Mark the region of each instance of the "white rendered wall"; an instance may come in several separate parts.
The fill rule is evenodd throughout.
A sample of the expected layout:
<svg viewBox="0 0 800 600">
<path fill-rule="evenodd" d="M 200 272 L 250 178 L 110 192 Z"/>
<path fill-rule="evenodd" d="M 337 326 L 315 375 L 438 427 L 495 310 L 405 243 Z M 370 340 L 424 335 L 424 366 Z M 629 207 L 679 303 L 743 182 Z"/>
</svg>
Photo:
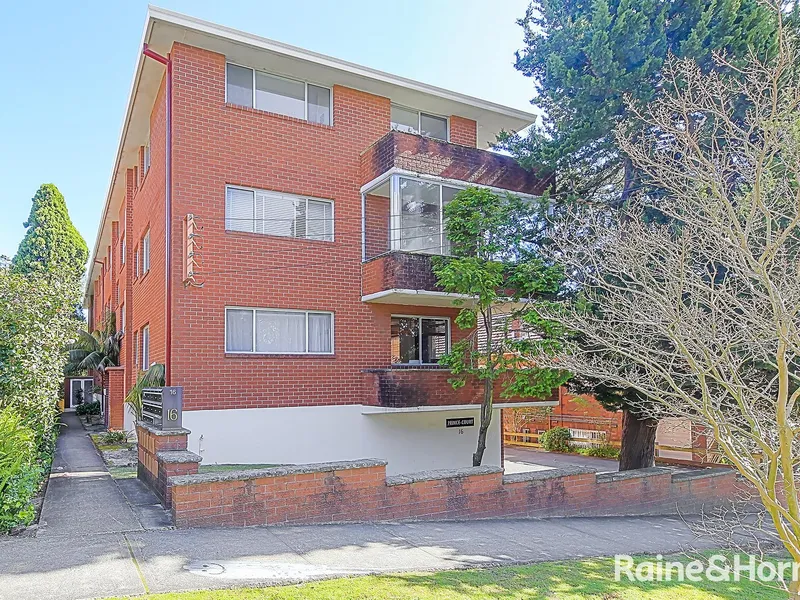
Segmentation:
<svg viewBox="0 0 800 600">
<path fill-rule="evenodd" d="M 360 405 L 342 406 L 187 411 L 183 412 L 183 425 L 191 431 L 188 449 L 201 455 L 205 464 L 224 463 L 294 464 L 373 458 L 388 460 L 387 475 L 427 470 L 470 466 L 477 441 L 479 410 L 466 410 L 362 415 Z M 483 465 L 500 465 L 500 411 L 495 409 L 488 439 Z M 447 417 L 474 417 L 476 426 L 460 429 L 444 427 Z"/>
</svg>

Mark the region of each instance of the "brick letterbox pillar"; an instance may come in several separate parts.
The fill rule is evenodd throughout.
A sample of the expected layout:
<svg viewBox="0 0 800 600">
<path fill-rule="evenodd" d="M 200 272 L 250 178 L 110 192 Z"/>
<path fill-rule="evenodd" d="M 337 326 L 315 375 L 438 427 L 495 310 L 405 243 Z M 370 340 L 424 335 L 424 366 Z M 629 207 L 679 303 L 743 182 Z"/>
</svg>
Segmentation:
<svg viewBox="0 0 800 600">
<path fill-rule="evenodd" d="M 136 426 L 138 439 L 138 463 L 137 476 L 156 493 L 167 509 L 171 506 L 171 496 L 169 482 L 169 478 L 173 476 L 194 474 L 198 473 L 198 468 L 202 458 L 198 455 L 187 450 L 189 429 L 160 430 L 143 421 L 139 421 Z"/>
</svg>

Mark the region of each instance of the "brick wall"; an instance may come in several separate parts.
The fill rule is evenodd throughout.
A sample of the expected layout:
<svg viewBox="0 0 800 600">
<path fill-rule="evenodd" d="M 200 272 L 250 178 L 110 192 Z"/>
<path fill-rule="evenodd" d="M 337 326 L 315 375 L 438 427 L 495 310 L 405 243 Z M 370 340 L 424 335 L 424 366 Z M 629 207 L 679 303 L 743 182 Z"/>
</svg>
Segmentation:
<svg viewBox="0 0 800 600">
<path fill-rule="evenodd" d="M 124 367 L 113 367 L 106 369 L 108 382 L 107 423 L 108 428 L 112 430 L 124 430 L 124 416 L 125 406 L 124 401 L 126 394 L 126 380 Z"/>
<path fill-rule="evenodd" d="M 512 157 L 478 149 L 473 147 L 451 144 L 414 134 L 392 131 L 374 143 L 361 154 L 361 183 L 365 184 L 394 167 L 410 171 L 481 185 L 492 186 L 528 194 L 541 194 L 553 184 L 550 179 L 542 180 L 520 166 Z"/>
<path fill-rule="evenodd" d="M 545 431 L 557 426 L 571 428 L 605 432 L 607 441 L 617 442 L 621 441 L 622 425 L 622 413 L 607 411 L 591 396 L 576 396 L 563 392 L 558 406 L 553 408 L 547 413 L 522 409 L 507 409 L 504 413 L 504 430 L 509 432 L 520 431 L 526 427 L 532 434 L 539 430 Z"/>
<path fill-rule="evenodd" d="M 477 125 L 476 121 L 457 116 L 451 116 L 449 121 L 450 129 L 450 143 L 473 147 L 477 147 Z"/>
<path fill-rule="evenodd" d="M 463 387 L 454 390 L 450 381 L 452 374 L 448 368 L 419 367 L 397 367 L 366 370 L 366 404 L 395 408 L 422 406 L 450 406 L 466 404 L 481 404 L 483 397 L 483 383 L 475 378 L 469 378 Z M 495 390 L 493 402 L 502 408 L 501 404 L 523 401 L 519 398 L 501 398 L 502 389 L 498 380 Z M 556 400 L 558 391 L 551 396 L 541 400 Z"/>
<path fill-rule="evenodd" d="M 366 295 L 381 291 L 392 289 L 404 289 L 438 291 L 443 291 L 437 284 L 437 279 L 433 271 L 431 256 L 421 254 L 398 252 L 393 252 L 365 262 L 362 267 L 363 279 L 362 293 Z"/>
<path fill-rule="evenodd" d="M 390 520 L 432 520 L 501 517 L 531 517 L 593 515 L 689 514 L 735 499 L 736 474 L 727 469 L 677 473 L 668 469 L 657 468 L 602 475 L 579 469 L 545 471 L 504 476 L 500 468 L 482 467 L 385 477 L 385 462 L 367 460 L 170 478 L 171 508 L 176 526 L 184 527 L 268 525 Z"/>
</svg>

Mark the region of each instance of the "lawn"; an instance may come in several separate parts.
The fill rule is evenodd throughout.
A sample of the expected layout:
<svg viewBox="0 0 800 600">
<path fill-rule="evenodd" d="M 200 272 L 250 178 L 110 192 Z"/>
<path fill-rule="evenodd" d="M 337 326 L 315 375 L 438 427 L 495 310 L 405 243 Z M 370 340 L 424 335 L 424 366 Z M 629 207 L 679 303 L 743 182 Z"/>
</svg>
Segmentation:
<svg viewBox="0 0 800 600">
<path fill-rule="evenodd" d="M 143 596 L 155 600 L 451 600 L 694 600 L 746 599 L 751 600 L 777 600 L 786 598 L 785 594 L 754 582 L 683 584 L 672 582 L 648 583 L 614 582 L 614 559 L 590 559 L 586 560 L 544 563 L 515 567 L 375 576 L 330 580 L 291 586 L 160 594 Z"/>
</svg>

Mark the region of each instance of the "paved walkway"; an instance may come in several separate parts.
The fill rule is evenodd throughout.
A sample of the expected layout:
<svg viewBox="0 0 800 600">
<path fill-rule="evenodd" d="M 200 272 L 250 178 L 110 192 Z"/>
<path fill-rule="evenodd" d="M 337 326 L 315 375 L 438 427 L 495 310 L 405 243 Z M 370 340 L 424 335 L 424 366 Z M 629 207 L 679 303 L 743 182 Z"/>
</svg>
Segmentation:
<svg viewBox="0 0 800 600">
<path fill-rule="evenodd" d="M 594 468 L 599 472 L 618 472 L 618 461 L 578 455 L 549 452 L 535 448 L 516 446 L 505 446 L 504 451 L 506 473 L 511 473 L 527 471 L 543 470 L 573 466 L 581 466 Z"/>
<path fill-rule="evenodd" d="M 695 539 L 686 524 L 677 518 L 667 517 L 524 520 L 493 520 L 466 522 L 360 524 L 321 526 L 178 530 L 151 528 L 136 505 L 137 493 L 124 493 L 112 480 L 74 416 L 65 415 L 66 428 L 59 440 L 53 478 L 46 496 L 43 519 L 47 521 L 35 537 L 0 537 L 0 599 L 78 599 L 159 592 L 289 583 L 344 575 L 445 569 L 611 555 L 618 553 L 668 553 L 684 549 L 709 547 L 709 542 Z M 146 495 L 138 500 L 143 505 L 153 499 Z M 131 489 L 141 491 L 131 479 Z"/>
<path fill-rule="evenodd" d="M 115 481 L 111 477 L 101 457 L 75 414 L 69 411 L 61 415 L 62 428 L 57 443 L 53 466 L 44 501 L 37 536 L 48 538 L 58 536 L 70 538 L 101 533 L 118 533 L 170 526 L 171 522 L 155 496 L 136 479 Z"/>
</svg>

